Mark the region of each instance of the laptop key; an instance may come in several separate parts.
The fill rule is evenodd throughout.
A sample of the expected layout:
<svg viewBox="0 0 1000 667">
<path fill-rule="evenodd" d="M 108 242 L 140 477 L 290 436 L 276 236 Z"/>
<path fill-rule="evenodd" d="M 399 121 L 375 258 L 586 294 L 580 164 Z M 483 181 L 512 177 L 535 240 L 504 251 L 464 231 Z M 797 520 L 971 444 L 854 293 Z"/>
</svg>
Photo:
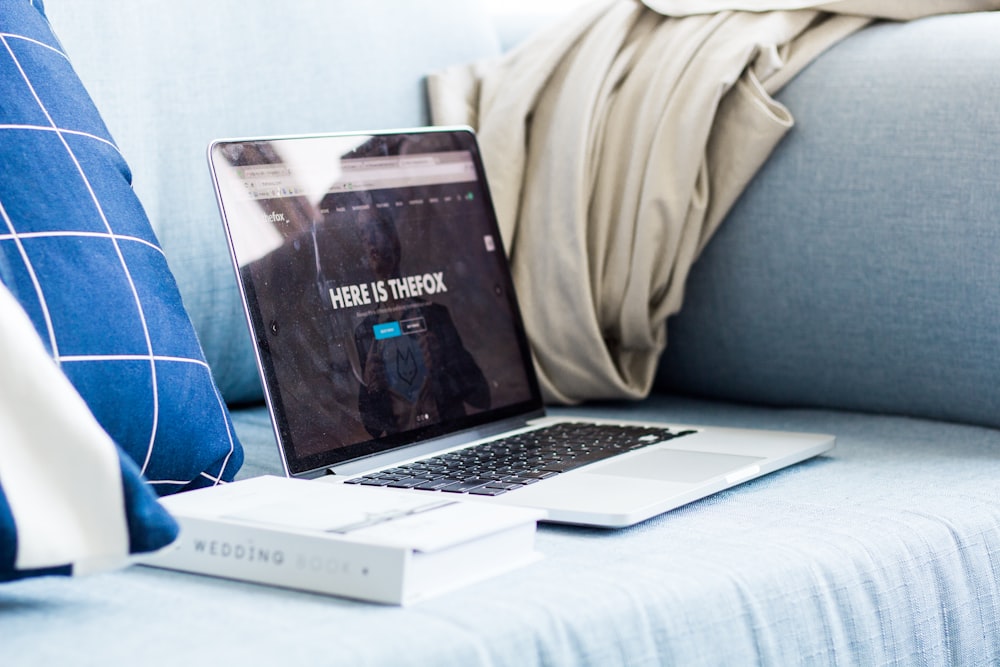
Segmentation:
<svg viewBox="0 0 1000 667">
<path fill-rule="evenodd" d="M 507 489 L 496 488 L 494 487 L 487 486 L 483 487 L 479 487 L 468 491 L 469 494 L 491 496 L 495 496 L 506 493 Z"/>
<path fill-rule="evenodd" d="M 441 491 L 456 493 L 465 493 L 477 488 L 486 486 L 493 480 L 476 478 L 459 482 L 456 482 L 440 488 Z"/>
<path fill-rule="evenodd" d="M 540 480 L 555 476 L 560 473 L 553 471 L 526 471 L 518 476 L 528 478 Z"/>
<path fill-rule="evenodd" d="M 541 481 L 539 478 L 526 477 L 518 476 L 512 476 L 501 479 L 501 481 L 505 483 L 514 484 L 518 486 L 523 486 Z"/>
<path fill-rule="evenodd" d="M 492 482 L 483 488 L 490 489 L 497 489 L 505 491 L 519 488 L 523 485 L 515 483 L 496 482 Z"/>
<path fill-rule="evenodd" d="M 358 483 L 365 486 L 387 486 L 391 481 L 384 479 L 366 478 L 362 478 Z"/>
<path fill-rule="evenodd" d="M 433 491 L 441 489 L 443 487 L 454 483 L 454 480 L 448 479 L 435 479 L 426 481 L 411 488 L 419 490 L 426 490 Z"/>
<path fill-rule="evenodd" d="M 386 486 L 393 488 L 411 488 L 427 481 L 425 478 L 415 477 L 412 477 L 389 482 Z"/>
</svg>

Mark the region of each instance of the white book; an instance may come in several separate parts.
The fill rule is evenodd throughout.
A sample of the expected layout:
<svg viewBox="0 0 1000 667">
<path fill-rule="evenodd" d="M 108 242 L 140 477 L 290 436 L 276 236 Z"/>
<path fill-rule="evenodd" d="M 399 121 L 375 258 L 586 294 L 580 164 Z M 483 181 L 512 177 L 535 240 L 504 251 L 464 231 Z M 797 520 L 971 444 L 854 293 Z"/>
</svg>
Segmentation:
<svg viewBox="0 0 1000 667">
<path fill-rule="evenodd" d="M 138 559 L 140 564 L 403 606 L 507 571 L 540 558 L 534 547 L 536 523 L 545 514 L 536 510 L 466 501 L 441 493 L 423 495 L 282 477 L 264 476 L 162 498 L 161 503 L 176 517 L 182 529 L 176 542 L 165 550 Z"/>
</svg>

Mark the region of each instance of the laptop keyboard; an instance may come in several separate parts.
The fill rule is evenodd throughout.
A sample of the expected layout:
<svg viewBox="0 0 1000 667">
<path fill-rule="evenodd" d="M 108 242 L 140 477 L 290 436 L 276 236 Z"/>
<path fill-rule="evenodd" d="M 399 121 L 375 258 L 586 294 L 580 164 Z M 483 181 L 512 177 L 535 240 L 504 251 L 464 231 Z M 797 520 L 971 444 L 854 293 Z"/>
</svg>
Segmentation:
<svg viewBox="0 0 1000 667">
<path fill-rule="evenodd" d="M 673 431 L 663 427 L 565 422 L 491 441 L 475 446 L 348 480 L 343 483 L 494 496 L 516 490 L 558 474 L 626 452 L 689 434 L 696 431 Z"/>
</svg>

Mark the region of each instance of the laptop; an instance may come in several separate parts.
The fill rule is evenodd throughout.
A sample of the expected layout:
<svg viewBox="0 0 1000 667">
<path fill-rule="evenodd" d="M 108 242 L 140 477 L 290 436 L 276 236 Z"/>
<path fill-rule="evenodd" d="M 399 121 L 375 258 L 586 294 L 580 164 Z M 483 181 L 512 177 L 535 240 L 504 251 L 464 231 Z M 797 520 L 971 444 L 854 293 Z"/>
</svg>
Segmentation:
<svg viewBox="0 0 1000 667">
<path fill-rule="evenodd" d="M 827 451 L 836 443 L 831 435 L 747 430 L 660 423 L 631 423 L 547 416 L 475 136 L 469 128 L 419 128 L 394 131 L 219 140 L 209 146 L 209 162 L 278 446 L 286 475 L 542 509 L 551 522 L 610 527 L 627 526 Z"/>
</svg>

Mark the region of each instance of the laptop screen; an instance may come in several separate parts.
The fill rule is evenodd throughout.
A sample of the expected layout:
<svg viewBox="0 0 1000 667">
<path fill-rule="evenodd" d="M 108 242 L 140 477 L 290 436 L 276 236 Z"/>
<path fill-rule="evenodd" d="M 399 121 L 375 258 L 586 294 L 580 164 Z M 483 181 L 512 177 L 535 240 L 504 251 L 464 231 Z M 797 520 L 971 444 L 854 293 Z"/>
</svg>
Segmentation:
<svg viewBox="0 0 1000 667">
<path fill-rule="evenodd" d="M 289 473 L 303 473 L 541 409 L 541 401 L 503 247 L 473 134 L 451 129 L 398 133 L 223 141 L 212 144 L 210 159 L 251 328 L 257 344 L 259 366 Z"/>
</svg>

